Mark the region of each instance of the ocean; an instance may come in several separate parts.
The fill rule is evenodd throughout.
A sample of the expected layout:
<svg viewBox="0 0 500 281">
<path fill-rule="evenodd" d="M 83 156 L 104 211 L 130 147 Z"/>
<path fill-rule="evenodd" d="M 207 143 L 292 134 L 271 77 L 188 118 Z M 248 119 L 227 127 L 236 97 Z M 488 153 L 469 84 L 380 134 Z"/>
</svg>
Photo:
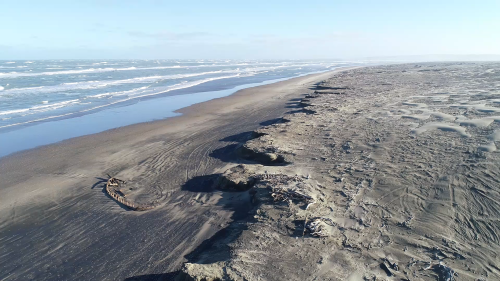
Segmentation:
<svg viewBox="0 0 500 281">
<path fill-rule="evenodd" d="M 0 61 L 0 157 L 18 151 L 63 140 L 69 138 L 98 132 L 122 126 L 175 116 L 175 110 L 198 102 L 229 95 L 239 89 L 312 73 L 322 72 L 345 66 L 360 65 L 364 62 L 320 61 L 250 61 L 218 60 L 62 60 L 43 60 L 39 61 Z"/>
</svg>

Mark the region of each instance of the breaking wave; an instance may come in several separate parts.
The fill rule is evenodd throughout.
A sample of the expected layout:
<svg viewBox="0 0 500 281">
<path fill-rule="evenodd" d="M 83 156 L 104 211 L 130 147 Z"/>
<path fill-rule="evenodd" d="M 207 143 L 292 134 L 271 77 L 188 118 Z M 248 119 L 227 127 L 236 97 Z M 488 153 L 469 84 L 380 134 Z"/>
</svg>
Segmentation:
<svg viewBox="0 0 500 281">
<path fill-rule="evenodd" d="M 248 73 L 244 75 L 239 74 L 208 78 L 190 82 L 184 82 L 169 86 L 155 88 L 147 87 L 143 87 L 131 90 L 119 92 L 114 92 L 91 96 L 85 98 L 72 100 L 50 104 L 46 104 L 22 109 L 0 111 L 0 115 L 23 114 L 24 116 L 57 109 L 64 107 L 86 103 L 89 104 L 89 99 L 96 98 L 125 96 L 124 98 L 108 103 L 73 112 L 31 120 L 30 121 L 0 126 L 2 128 L 25 124 L 42 121 L 79 114 L 110 106 L 116 104 L 139 98 L 163 94 L 171 91 L 193 87 L 205 83 L 216 80 L 255 75 L 255 73 Z"/>
</svg>

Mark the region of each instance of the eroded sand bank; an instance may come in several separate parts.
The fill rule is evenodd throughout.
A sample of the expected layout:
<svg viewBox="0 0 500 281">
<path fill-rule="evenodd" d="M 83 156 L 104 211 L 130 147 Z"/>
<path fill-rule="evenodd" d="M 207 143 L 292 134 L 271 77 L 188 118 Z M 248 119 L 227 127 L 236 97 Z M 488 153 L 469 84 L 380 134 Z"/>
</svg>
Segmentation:
<svg viewBox="0 0 500 281">
<path fill-rule="evenodd" d="M 210 247 L 201 248 L 184 267 L 180 280 L 500 280 L 500 155 L 497 151 L 499 124 L 500 63 L 427 63 L 372 67 L 348 71 L 326 80 L 290 105 L 296 105 L 295 111 L 285 114 L 281 122 L 260 128 L 234 152 L 248 161 L 244 166 L 229 167 L 216 183 L 223 190 L 233 191 L 241 187 L 237 182 L 251 182 L 253 187 L 239 194 L 247 193 L 254 205 L 250 218 L 233 224 L 210 242 Z"/>
<path fill-rule="evenodd" d="M 173 275 L 181 267 L 186 255 L 198 245 L 223 228 L 236 216 L 247 211 L 247 205 L 229 204 L 223 203 L 230 195 L 213 190 L 204 183 L 216 169 L 224 166 L 232 158 L 228 153 L 248 131 L 257 129 L 261 123 L 277 118 L 288 111 L 288 100 L 297 97 L 315 83 L 331 76 L 333 72 L 306 76 L 260 87 L 242 90 L 231 96 L 195 105 L 182 110 L 182 116 L 166 120 L 130 126 L 74 139 L 13 155 L 0 159 L 0 280 L 121 280 L 136 276 L 166 278 Z M 131 211 L 105 194 L 107 174 L 127 181 L 127 186 L 119 191 L 134 204 L 159 205 L 152 210 L 141 212 Z"/>
</svg>

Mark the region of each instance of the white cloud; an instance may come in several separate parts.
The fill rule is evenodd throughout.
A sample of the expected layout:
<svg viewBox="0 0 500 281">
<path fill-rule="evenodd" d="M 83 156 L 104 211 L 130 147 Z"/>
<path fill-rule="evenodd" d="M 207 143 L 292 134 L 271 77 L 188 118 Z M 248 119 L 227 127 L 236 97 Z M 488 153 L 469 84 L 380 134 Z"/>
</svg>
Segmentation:
<svg viewBox="0 0 500 281">
<path fill-rule="evenodd" d="M 162 40 L 170 40 L 174 41 L 185 40 L 189 40 L 208 37 L 210 34 L 206 32 L 184 32 L 180 33 L 164 31 L 156 32 L 152 33 L 139 31 L 129 31 L 128 34 L 129 35 L 133 37 L 146 38 L 150 38 Z"/>
</svg>

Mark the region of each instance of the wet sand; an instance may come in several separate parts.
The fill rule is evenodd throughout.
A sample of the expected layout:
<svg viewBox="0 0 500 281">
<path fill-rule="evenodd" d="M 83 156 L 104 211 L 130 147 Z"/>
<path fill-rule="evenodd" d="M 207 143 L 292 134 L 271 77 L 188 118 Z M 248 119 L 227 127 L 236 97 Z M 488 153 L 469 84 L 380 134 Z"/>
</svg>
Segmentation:
<svg viewBox="0 0 500 281">
<path fill-rule="evenodd" d="M 183 115 L 166 120 L 134 125 L 69 140 L 35 149 L 17 153 L 0 159 L 0 280 L 120 280 L 137 276 L 142 278 L 167 279 L 179 269 L 189 253 L 201 243 L 226 226 L 236 217 L 247 212 L 251 205 L 227 203 L 231 195 L 214 190 L 205 183 L 216 170 L 233 160 L 232 149 L 249 132 L 289 111 L 287 101 L 303 94 L 311 85 L 332 76 L 334 72 L 315 74 L 259 87 L 242 90 L 231 96 L 202 103 L 180 110 Z M 122 190 L 128 199 L 143 204 L 157 202 L 160 206 L 147 212 L 132 212 L 105 194 L 104 187 L 108 174 L 128 181 L 126 190 Z"/>
</svg>

